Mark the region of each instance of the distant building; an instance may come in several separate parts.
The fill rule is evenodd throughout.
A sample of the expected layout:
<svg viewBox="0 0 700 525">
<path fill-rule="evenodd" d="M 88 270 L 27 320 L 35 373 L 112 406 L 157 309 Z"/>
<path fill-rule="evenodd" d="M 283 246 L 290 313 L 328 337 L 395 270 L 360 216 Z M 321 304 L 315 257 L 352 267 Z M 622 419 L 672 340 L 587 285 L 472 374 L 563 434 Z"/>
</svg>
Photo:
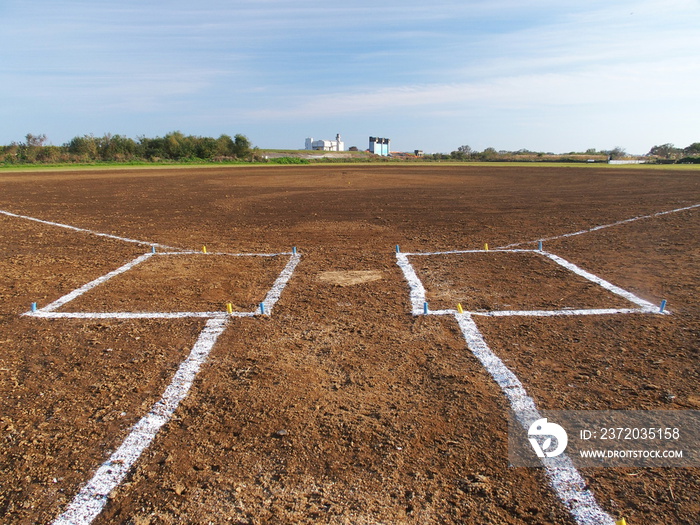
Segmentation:
<svg viewBox="0 0 700 525">
<path fill-rule="evenodd" d="M 331 151 L 344 151 L 344 144 L 341 140 L 340 134 L 336 134 L 336 140 L 315 140 L 315 142 L 313 138 L 306 138 L 305 143 L 305 150 Z"/>
<path fill-rule="evenodd" d="M 642 164 L 647 163 L 647 161 L 638 159 L 632 160 L 619 160 L 609 159 L 607 164 Z"/>
<path fill-rule="evenodd" d="M 369 151 L 372 153 L 383 156 L 389 156 L 389 149 L 390 139 L 387 138 L 369 137 Z"/>
</svg>

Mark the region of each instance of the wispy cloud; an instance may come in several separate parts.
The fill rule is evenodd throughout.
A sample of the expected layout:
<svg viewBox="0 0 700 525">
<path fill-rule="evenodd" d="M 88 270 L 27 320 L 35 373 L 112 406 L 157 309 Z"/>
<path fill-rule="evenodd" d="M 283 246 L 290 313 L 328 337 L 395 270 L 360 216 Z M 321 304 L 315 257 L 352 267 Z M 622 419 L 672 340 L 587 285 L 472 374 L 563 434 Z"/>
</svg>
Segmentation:
<svg viewBox="0 0 700 525">
<path fill-rule="evenodd" d="M 417 82 L 377 86 L 371 79 L 364 85 L 352 85 L 346 89 L 325 91 L 311 88 L 307 94 L 280 94 L 278 105 L 250 109 L 246 114 L 251 118 L 275 119 L 368 114 L 390 114 L 394 109 L 435 110 L 442 106 L 453 112 L 462 112 L 475 105 L 487 106 L 495 110 L 507 108 L 545 108 L 555 106 L 607 105 L 612 112 L 622 104 L 654 104 L 660 97 L 680 103 L 694 102 L 694 88 L 700 80 L 700 33 L 693 22 L 678 19 L 678 14 L 668 12 L 666 2 L 630 2 L 612 6 L 601 2 L 586 10 L 581 8 L 551 21 L 538 21 L 504 34 L 484 33 L 466 37 L 460 42 L 437 42 L 439 69 L 433 77 L 444 81 L 430 82 L 431 72 L 427 69 Z M 700 8 L 685 0 L 674 0 L 675 7 L 700 14 Z M 489 10 L 491 4 L 477 3 L 476 10 Z M 510 2 L 495 2 L 504 8 Z"/>
<path fill-rule="evenodd" d="M 33 0 L 5 0 L 0 6 L 0 98 L 8 102 L 0 111 L 5 122 L 17 122 L 8 139 L 25 134 L 27 125 L 38 126 L 33 131 L 59 135 L 110 129 L 112 121 L 125 127 L 116 132 L 140 134 L 156 125 L 185 128 L 192 122 L 213 126 L 212 135 L 231 122 L 244 124 L 274 145 L 294 142 L 311 125 L 352 125 L 364 136 L 364 122 L 380 119 L 399 133 L 428 126 L 461 132 L 472 115 L 518 115 L 518 119 L 550 119 L 583 133 L 582 127 L 564 122 L 580 108 L 603 108 L 619 122 L 627 122 L 635 108 L 666 107 L 670 113 L 657 115 L 656 130 L 673 129 L 683 136 L 691 136 L 690 126 L 679 125 L 668 116 L 676 107 L 700 113 L 694 89 L 700 81 L 700 3 L 695 0 L 635 0 L 562 2 L 553 0 L 438 0 L 428 4 L 414 0 L 359 1 L 343 4 L 295 4 L 285 0 L 232 1 L 214 0 L 200 4 L 176 0 L 102 2 Z M 497 121 L 484 118 L 479 132 L 496 136 Z"/>
<path fill-rule="evenodd" d="M 575 105 L 606 104 L 613 110 L 616 104 L 633 102 L 641 104 L 654 102 L 661 90 L 671 99 L 696 97 L 695 82 L 700 76 L 700 64 L 689 64 L 682 60 L 673 60 L 641 70 L 636 64 L 592 67 L 585 70 L 568 73 L 551 72 L 502 76 L 459 83 L 439 84 L 420 84 L 365 90 L 359 90 L 283 98 L 277 107 L 250 110 L 247 114 L 249 118 L 263 118 L 270 119 L 388 113 L 400 109 L 445 107 L 454 112 L 470 105 L 486 104 L 493 108 L 538 108 L 556 105 Z M 666 80 L 669 74 L 675 75 L 673 83 Z"/>
</svg>

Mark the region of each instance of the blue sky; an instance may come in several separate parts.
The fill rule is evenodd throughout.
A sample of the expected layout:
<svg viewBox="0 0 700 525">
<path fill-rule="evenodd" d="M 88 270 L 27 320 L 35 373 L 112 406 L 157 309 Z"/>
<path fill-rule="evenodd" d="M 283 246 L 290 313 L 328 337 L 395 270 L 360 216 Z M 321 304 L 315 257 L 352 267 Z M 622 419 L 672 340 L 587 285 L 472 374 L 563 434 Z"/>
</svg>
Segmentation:
<svg viewBox="0 0 700 525">
<path fill-rule="evenodd" d="M 26 133 L 46 134 L 52 144 L 61 144 L 78 135 L 111 133 L 129 136 L 160 136 L 175 130 L 194 135 L 246 134 L 260 148 L 303 148 L 305 137 L 332 139 L 339 132 L 348 146 L 368 147 L 368 136 L 390 137 L 393 151 L 449 152 L 464 144 L 481 151 L 486 147 L 562 152 L 623 147 L 630 153 L 645 153 L 654 145 L 670 142 L 681 148 L 700 140 L 700 0 L 581 1 L 551 0 L 361 1 L 340 3 L 270 0 L 189 2 L 170 0 L 105 2 L 97 0 L 1 0 L 0 5 L 0 144 L 23 141 Z"/>
</svg>

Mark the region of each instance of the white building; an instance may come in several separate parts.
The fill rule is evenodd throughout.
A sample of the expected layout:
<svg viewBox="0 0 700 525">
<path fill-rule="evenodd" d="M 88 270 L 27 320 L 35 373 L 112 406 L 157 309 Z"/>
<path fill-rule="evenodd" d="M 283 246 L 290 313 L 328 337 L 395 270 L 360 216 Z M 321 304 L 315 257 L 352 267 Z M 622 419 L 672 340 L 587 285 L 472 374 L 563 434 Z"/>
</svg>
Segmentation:
<svg viewBox="0 0 700 525">
<path fill-rule="evenodd" d="M 341 140 L 340 134 L 336 134 L 336 140 L 315 140 L 315 142 L 313 138 L 306 138 L 305 143 L 305 150 L 331 151 L 344 151 L 344 144 Z"/>
<path fill-rule="evenodd" d="M 617 160 L 609 159 L 607 164 L 644 164 L 648 162 L 645 160 Z"/>
</svg>

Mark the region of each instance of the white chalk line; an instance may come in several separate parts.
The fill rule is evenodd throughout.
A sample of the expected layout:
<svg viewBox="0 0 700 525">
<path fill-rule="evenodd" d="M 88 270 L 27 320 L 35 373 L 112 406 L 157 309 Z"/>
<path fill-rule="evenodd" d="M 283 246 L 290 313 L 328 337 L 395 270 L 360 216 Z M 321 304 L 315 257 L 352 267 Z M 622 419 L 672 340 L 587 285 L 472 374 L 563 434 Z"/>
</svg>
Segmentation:
<svg viewBox="0 0 700 525">
<path fill-rule="evenodd" d="M 126 242 L 149 246 L 172 251 L 166 252 L 157 252 L 161 254 L 169 255 L 190 254 L 223 255 L 236 256 L 267 257 L 274 257 L 280 255 L 291 255 L 295 252 L 267 253 L 240 253 L 218 252 L 204 252 L 169 246 L 164 244 L 118 236 L 88 229 L 41 219 L 29 216 L 17 214 L 0 209 L 0 213 L 10 217 L 22 219 L 37 222 L 43 224 L 98 236 Z"/>
<path fill-rule="evenodd" d="M 43 224 L 89 234 L 121 241 L 143 245 L 154 246 L 160 248 L 177 251 L 180 248 L 168 246 L 163 244 L 140 240 L 103 233 L 92 230 L 55 222 L 39 219 L 34 217 L 17 214 L 8 211 L 0 210 L 0 214 L 16 218 L 33 221 Z"/>
<path fill-rule="evenodd" d="M 669 214 L 688 210 L 700 207 L 700 203 L 684 207 L 652 214 L 639 216 L 603 225 L 601 225 L 586 229 L 570 233 L 554 236 L 537 239 L 533 241 L 519 242 L 500 247 L 498 249 L 506 249 L 526 244 L 530 244 L 549 241 L 564 238 L 585 234 L 603 229 L 621 225 L 640 220 L 653 218 Z"/>
<path fill-rule="evenodd" d="M 514 310 L 492 311 L 471 311 L 463 310 L 463 313 L 473 316 L 488 317 L 508 317 L 512 316 L 531 317 L 549 317 L 582 316 L 610 315 L 617 314 L 638 314 L 661 313 L 657 307 L 652 308 L 616 308 L 581 309 L 543 310 Z M 428 313 L 432 315 L 453 315 L 460 312 L 456 309 L 440 309 L 438 310 L 429 310 Z M 666 310 L 662 313 L 667 316 L 670 312 Z"/>
<path fill-rule="evenodd" d="M 426 292 L 422 283 L 408 259 L 407 254 L 401 253 L 397 253 L 396 256 L 398 265 L 401 269 L 409 285 L 409 295 L 412 307 L 412 315 L 422 315 L 426 296 Z"/>
<path fill-rule="evenodd" d="M 253 317 L 260 314 L 257 312 L 235 312 L 231 313 L 223 312 L 118 312 L 45 312 L 40 309 L 35 312 L 25 312 L 24 316 L 48 319 L 156 319 L 181 319 L 186 318 L 221 319 L 235 317 Z"/>
<path fill-rule="evenodd" d="M 282 292 L 286 286 L 300 260 L 300 255 L 297 253 L 293 253 L 285 267 L 281 272 L 264 299 L 262 303 L 265 309 L 264 314 L 266 315 L 270 315 L 274 306 L 280 297 Z"/>
<path fill-rule="evenodd" d="M 443 251 L 435 252 L 398 252 L 398 254 L 408 256 L 426 256 L 445 255 L 460 254 L 483 253 L 499 252 L 520 253 L 537 251 L 532 249 L 517 249 L 497 248 L 489 250 L 480 249 L 460 250 Z"/>
<path fill-rule="evenodd" d="M 545 256 L 576 274 L 639 306 L 639 308 L 617 309 L 567 309 L 548 311 L 522 311 L 458 312 L 452 309 L 425 311 L 426 290 L 408 259 L 408 255 L 436 255 L 474 253 L 490 253 L 485 250 L 471 250 L 419 253 L 396 253 L 397 263 L 409 285 L 409 293 L 413 315 L 453 315 L 458 323 L 469 349 L 482 364 L 504 393 L 521 426 L 527 431 L 532 423 L 542 417 L 537 409 L 533 399 L 529 396 L 517 377 L 488 346 L 473 319 L 473 315 L 496 316 L 523 316 L 594 315 L 629 313 L 660 313 L 657 307 L 627 291 L 608 282 L 551 253 L 535 250 L 512 250 L 500 249 L 495 251 L 532 252 Z M 568 456 L 564 454 L 554 458 L 541 458 L 542 462 L 553 489 L 578 525 L 613 525 L 616 521 L 599 506 L 592 492 L 586 488 L 586 483 Z"/>
<path fill-rule="evenodd" d="M 194 254 L 206 256 L 219 255 L 246 257 L 258 256 L 263 257 L 272 257 L 289 255 L 290 259 L 273 284 L 263 301 L 265 309 L 265 314 L 269 314 L 282 292 L 300 259 L 300 254 L 291 252 L 254 254 L 248 253 L 233 253 L 229 254 L 193 252 L 150 252 L 142 255 L 121 267 L 98 278 L 74 290 L 46 306 L 22 314 L 23 316 L 56 319 L 166 319 L 189 318 L 205 318 L 248 317 L 263 314 L 259 308 L 251 312 L 172 312 L 56 312 L 59 308 L 112 278 L 125 272 L 154 256 L 173 255 L 190 255 Z"/>
<path fill-rule="evenodd" d="M 638 306 L 640 308 L 608 308 L 580 309 L 574 308 L 554 310 L 537 310 L 475 311 L 465 312 L 471 315 L 499 317 L 508 316 L 535 316 L 539 317 L 556 316 L 597 315 L 639 313 L 661 313 L 659 307 L 595 275 L 560 257 L 545 251 L 520 249 L 512 250 L 499 249 L 495 250 L 469 250 L 438 252 L 408 253 L 396 252 L 397 264 L 402 270 L 405 278 L 409 285 L 409 294 L 413 315 L 420 315 L 425 313 L 426 291 L 409 260 L 407 256 L 430 255 L 471 254 L 476 253 L 486 254 L 493 253 L 534 253 L 548 258 L 561 266 Z M 428 311 L 436 315 L 452 315 L 458 313 L 456 309 L 441 309 Z M 669 314 L 670 310 L 665 310 L 663 314 Z"/>
<path fill-rule="evenodd" d="M 656 307 L 651 303 L 638 297 L 630 292 L 610 283 L 609 282 L 586 271 L 574 264 L 558 256 L 548 252 L 538 252 L 571 271 L 613 293 L 637 305 L 646 310 L 652 310 Z"/>
<path fill-rule="evenodd" d="M 488 346 L 474 321 L 470 315 L 456 313 L 455 317 L 459 325 L 469 349 L 485 368 L 504 393 L 521 426 L 527 431 L 532 423 L 542 417 L 536 407 L 534 400 L 530 397 L 517 377 Z M 615 525 L 615 520 L 600 508 L 592 492 L 587 489 L 585 481 L 566 454 L 563 454 L 557 458 L 544 458 L 542 462 L 552 487 L 578 525 Z"/>
<path fill-rule="evenodd" d="M 52 523 L 56 525 L 89 525 L 102 511 L 107 502 L 110 493 L 119 486 L 142 453 L 148 448 L 158 432 L 170 419 L 172 415 L 189 391 L 196 376 L 212 349 L 218 338 L 224 331 L 231 317 L 251 317 L 264 314 L 269 316 L 302 256 L 295 250 L 291 253 L 269 254 L 221 254 L 240 256 L 261 256 L 265 257 L 290 255 L 290 259 L 280 273 L 263 301 L 264 310 L 249 312 L 117 312 L 56 312 L 55 310 L 101 284 L 158 254 L 153 252 L 142 255 L 119 268 L 69 293 L 43 308 L 28 312 L 22 315 L 44 318 L 119 319 L 142 319 L 196 317 L 209 318 L 186 360 L 182 362 L 161 398 L 134 427 L 118 449 L 97 470 L 91 479 L 85 484 L 67 507 Z M 174 252 L 167 255 L 181 255 L 183 252 Z"/>
<path fill-rule="evenodd" d="M 97 470 L 88 483 L 84 485 L 65 510 L 53 521 L 53 525 L 86 525 L 92 522 L 102 511 L 108 500 L 109 495 L 124 479 L 135 463 L 149 446 L 158 432 L 170 419 L 182 400 L 186 397 L 199 370 L 208 357 L 219 336 L 225 331 L 227 319 L 209 319 L 186 360 L 182 362 L 173 379 L 161 398 L 134 427 L 118 449 Z"/>
<path fill-rule="evenodd" d="M 182 251 L 168 252 L 156 252 L 155 255 L 193 255 L 216 256 L 250 257 L 275 257 L 285 255 L 293 255 L 293 252 L 265 253 L 240 253 L 218 252 L 207 252 L 192 250 L 180 250 Z"/>
<path fill-rule="evenodd" d="M 130 262 L 113 271 L 106 274 L 72 291 L 46 306 L 35 312 L 27 312 L 23 315 L 29 316 L 41 313 L 45 318 L 50 313 L 99 285 L 104 283 L 110 279 L 127 271 L 139 264 L 149 259 L 154 254 L 150 253 L 146 253 L 136 258 Z"/>
</svg>

